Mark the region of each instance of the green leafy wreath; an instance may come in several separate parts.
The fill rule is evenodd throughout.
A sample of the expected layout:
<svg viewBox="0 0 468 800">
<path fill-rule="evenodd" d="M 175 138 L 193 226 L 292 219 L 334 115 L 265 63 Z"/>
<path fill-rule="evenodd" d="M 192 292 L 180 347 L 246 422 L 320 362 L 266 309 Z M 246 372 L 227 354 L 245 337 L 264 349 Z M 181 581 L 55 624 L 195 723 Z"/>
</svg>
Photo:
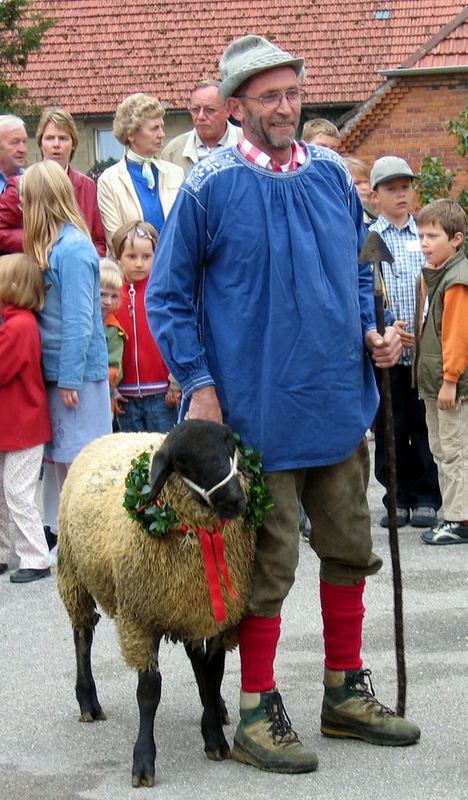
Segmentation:
<svg viewBox="0 0 468 800">
<path fill-rule="evenodd" d="M 149 533 L 154 536 L 161 536 L 171 532 L 188 533 L 188 527 L 177 519 L 176 513 L 172 507 L 158 499 L 150 502 L 149 497 L 151 492 L 150 477 L 150 453 L 145 451 L 131 461 L 131 468 L 125 479 L 125 491 L 123 506 L 131 518 L 136 521 Z M 274 506 L 266 486 L 260 453 L 241 443 L 240 436 L 235 435 L 240 471 L 248 477 L 250 484 L 249 500 L 244 515 L 244 522 L 249 528 L 256 529 L 261 525 L 268 510 Z"/>
</svg>

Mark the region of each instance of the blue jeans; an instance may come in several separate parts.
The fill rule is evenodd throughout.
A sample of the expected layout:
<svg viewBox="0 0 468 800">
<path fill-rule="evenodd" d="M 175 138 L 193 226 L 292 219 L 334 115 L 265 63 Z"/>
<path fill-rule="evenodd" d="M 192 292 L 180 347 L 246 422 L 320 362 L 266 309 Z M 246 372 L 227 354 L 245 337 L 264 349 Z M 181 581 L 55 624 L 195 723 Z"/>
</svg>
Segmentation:
<svg viewBox="0 0 468 800">
<path fill-rule="evenodd" d="M 419 506 L 428 506 L 438 510 L 441 505 L 441 497 L 439 488 L 437 468 L 430 449 L 425 414 L 424 400 L 419 399 L 417 391 L 412 386 L 412 373 L 411 366 L 398 364 L 389 369 L 393 409 L 396 458 L 397 490 L 397 506 L 406 509 L 413 509 Z M 375 434 L 375 478 L 387 488 L 385 442 L 385 422 L 382 400 L 376 417 Z M 378 385 L 381 385 L 381 370 L 375 370 Z M 387 506 L 387 494 L 382 503 Z"/>
<path fill-rule="evenodd" d="M 127 403 L 121 403 L 125 410 L 125 414 L 117 415 L 118 424 L 121 432 L 155 432 L 164 433 L 168 432 L 173 428 L 177 421 L 177 412 L 176 408 L 168 408 L 165 403 L 165 398 L 164 394 L 147 396 L 140 398 L 129 398 Z"/>
</svg>

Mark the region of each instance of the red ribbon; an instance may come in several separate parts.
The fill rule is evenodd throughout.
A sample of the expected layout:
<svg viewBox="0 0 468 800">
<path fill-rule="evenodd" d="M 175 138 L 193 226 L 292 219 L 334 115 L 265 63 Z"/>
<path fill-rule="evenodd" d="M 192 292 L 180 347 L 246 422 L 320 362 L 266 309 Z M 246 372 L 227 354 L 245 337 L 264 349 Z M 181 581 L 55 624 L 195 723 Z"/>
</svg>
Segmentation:
<svg viewBox="0 0 468 800">
<path fill-rule="evenodd" d="M 223 622 L 226 618 L 226 611 L 222 593 L 219 573 L 221 573 L 227 593 L 235 600 L 240 600 L 239 596 L 232 584 L 224 557 L 224 540 L 221 532 L 217 529 L 210 531 L 203 528 L 197 528 L 196 532 L 200 540 L 201 549 L 208 586 L 213 615 L 217 622 Z"/>
</svg>

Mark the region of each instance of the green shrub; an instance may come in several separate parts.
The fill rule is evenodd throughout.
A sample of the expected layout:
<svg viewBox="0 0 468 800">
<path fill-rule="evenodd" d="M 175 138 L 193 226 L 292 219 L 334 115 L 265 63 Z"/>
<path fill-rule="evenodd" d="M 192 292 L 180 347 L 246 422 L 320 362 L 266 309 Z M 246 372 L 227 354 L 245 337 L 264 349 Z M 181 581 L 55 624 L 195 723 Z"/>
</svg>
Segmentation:
<svg viewBox="0 0 468 800">
<path fill-rule="evenodd" d="M 421 205 L 425 205 L 436 199 L 443 197 L 448 197 L 453 183 L 454 175 L 453 171 L 444 167 L 440 158 L 431 156 L 427 156 L 422 159 L 420 172 L 416 175 L 415 182 L 415 187 L 417 191 Z"/>
<path fill-rule="evenodd" d="M 107 160 L 97 160 L 90 169 L 87 174 L 90 177 L 96 182 L 99 177 L 103 171 L 117 162 L 117 160 L 110 156 Z"/>
</svg>

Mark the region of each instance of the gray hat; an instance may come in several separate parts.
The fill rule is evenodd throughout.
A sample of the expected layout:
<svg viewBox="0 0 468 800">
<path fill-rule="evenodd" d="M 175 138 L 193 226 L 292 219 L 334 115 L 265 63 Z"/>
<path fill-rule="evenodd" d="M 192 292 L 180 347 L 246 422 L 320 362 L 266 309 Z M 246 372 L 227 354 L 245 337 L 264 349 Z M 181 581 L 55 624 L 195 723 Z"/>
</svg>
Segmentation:
<svg viewBox="0 0 468 800">
<path fill-rule="evenodd" d="M 223 102 L 243 83 L 257 73 L 276 67 L 291 66 L 295 71 L 297 76 L 302 78 L 305 74 L 303 58 L 295 58 L 266 39 L 256 35 L 246 35 L 236 40 L 229 45 L 220 59 L 219 68 L 222 81 L 218 91 Z"/>
<path fill-rule="evenodd" d="M 414 179 L 415 175 L 405 160 L 399 157 L 391 156 L 384 156 L 375 161 L 370 174 L 370 180 L 371 188 L 375 189 L 378 184 L 398 178 L 407 177 Z"/>
</svg>

